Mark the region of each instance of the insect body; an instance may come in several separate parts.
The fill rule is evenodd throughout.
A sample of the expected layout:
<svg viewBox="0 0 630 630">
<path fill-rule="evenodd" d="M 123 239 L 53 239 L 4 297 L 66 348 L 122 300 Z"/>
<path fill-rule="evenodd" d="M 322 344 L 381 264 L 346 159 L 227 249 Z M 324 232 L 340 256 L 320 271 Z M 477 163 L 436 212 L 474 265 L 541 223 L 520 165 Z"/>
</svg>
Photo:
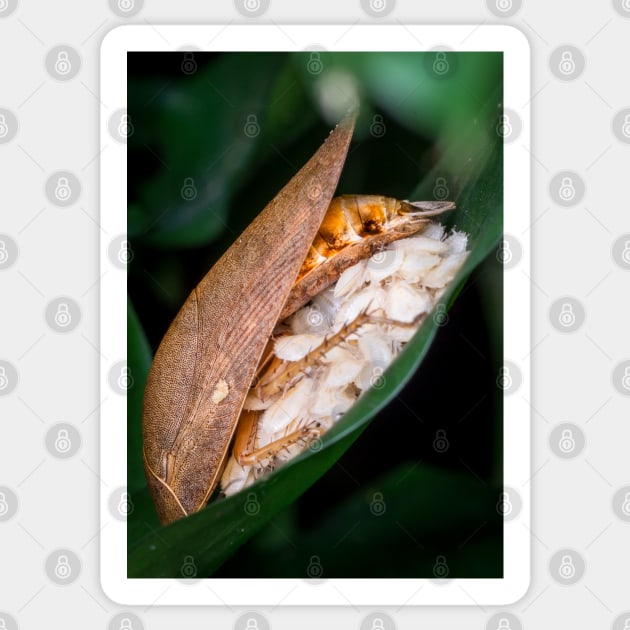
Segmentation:
<svg viewBox="0 0 630 630">
<path fill-rule="evenodd" d="M 228 493 L 244 486 L 316 437 L 357 398 L 365 381 L 365 356 L 370 356 L 369 369 L 380 368 L 393 353 L 388 344 L 408 341 L 419 318 L 410 313 L 423 302 L 422 313 L 428 312 L 439 291 L 413 294 L 392 279 L 376 283 L 378 258 L 399 245 L 421 238 L 419 230 L 429 227 L 429 218 L 453 206 L 448 202 L 410 203 L 377 196 L 345 196 L 331 201 L 347 152 L 354 125 L 353 114 L 340 123 L 314 155 L 244 231 L 189 295 L 158 348 L 147 380 L 143 409 L 143 457 L 148 485 L 161 522 L 167 524 L 202 508 L 223 476 L 223 489 Z M 434 267 L 434 276 L 452 276 L 457 268 L 448 246 L 449 256 L 423 250 L 419 257 L 420 266 Z M 343 386 L 332 409 L 319 408 L 311 402 L 314 384 L 332 385 L 336 379 Z M 321 330 L 302 330 L 316 303 L 328 328 Z M 386 325 L 387 341 L 368 341 L 371 329 Z M 322 365 L 353 366 L 350 377 L 345 369 L 322 371 Z M 401 274 L 419 255 L 404 254 Z M 323 193 L 313 198 L 304 192 L 317 186 Z M 383 291 L 394 307 L 384 310 Z M 258 377 L 260 391 L 247 392 Z M 442 238 L 426 239 L 438 248 Z M 282 338 L 270 346 L 271 333 Z"/>
<path fill-rule="evenodd" d="M 383 373 L 430 312 L 466 258 L 467 236 L 456 231 L 446 238 L 442 226 L 415 215 L 395 215 L 400 221 L 383 222 L 370 234 L 354 228 L 351 234 L 342 227 L 336 230 L 329 212 L 311 250 L 323 250 L 324 234 L 343 233 L 344 238 L 336 241 L 339 252 L 322 258 L 314 265 L 304 263 L 294 291 L 299 288 L 301 279 L 321 275 L 333 284 L 316 294 L 309 303 L 277 325 L 245 404 L 238 427 L 232 453 L 222 477 L 221 488 L 227 496 L 247 487 L 257 479 L 298 454 L 331 427 L 368 388 L 383 386 Z M 369 196 L 349 196 L 332 200 L 331 207 L 336 214 L 340 206 L 354 204 L 361 199 L 395 208 L 407 203 Z M 353 264 L 338 264 L 336 259 L 356 245 Z M 376 238 L 381 240 L 374 254 L 364 257 L 357 252 L 369 252 Z M 368 209 L 362 216 L 374 216 Z M 360 201 L 356 206 L 360 214 L 362 208 Z M 341 275 L 334 273 L 344 266 Z M 329 270 L 319 270 L 329 264 Z"/>
<path fill-rule="evenodd" d="M 365 259 L 382 250 L 390 243 L 416 233 L 428 224 L 430 218 L 455 207 L 452 202 L 412 202 L 376 195 L 343 195 L 333 199 L 304 261 L 292 290 L 287 299 L 279 319 L 283 320 L 305 304 L 312 297 L 335 281 L 343 271 L 360 260 Z"/>
</svg>

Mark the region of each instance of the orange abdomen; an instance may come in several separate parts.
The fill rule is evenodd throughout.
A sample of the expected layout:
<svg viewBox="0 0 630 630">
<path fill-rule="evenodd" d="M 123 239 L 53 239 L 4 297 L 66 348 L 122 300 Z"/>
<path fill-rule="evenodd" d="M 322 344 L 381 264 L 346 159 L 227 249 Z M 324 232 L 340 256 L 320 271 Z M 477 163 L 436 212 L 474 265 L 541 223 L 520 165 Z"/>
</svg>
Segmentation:
<svg viewBox="0 0 630 630">
<path fill-rule="evenodd" d="M 315 295 L 337 280 L 343 271 L 363 259 L 368 258 L 392 242 L 419 232 L 428 224 L 430 218 L 454 207 L 453 202 L 411 202 L 378 195 L 342 195 L 332 200 L 296 279 L 295 284 L 287 299 L 279 320 L 283 320 L 309 301 Z"/>
</svg>

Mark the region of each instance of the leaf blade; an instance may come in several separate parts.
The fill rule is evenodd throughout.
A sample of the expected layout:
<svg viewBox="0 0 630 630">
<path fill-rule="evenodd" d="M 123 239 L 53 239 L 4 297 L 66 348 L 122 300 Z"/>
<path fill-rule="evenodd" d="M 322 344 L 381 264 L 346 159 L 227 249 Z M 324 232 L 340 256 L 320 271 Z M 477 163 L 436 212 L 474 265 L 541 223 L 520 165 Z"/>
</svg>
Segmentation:
<svg viewBox="0 0 630 630">
<path fill-rule="evenodd" d="M 152 359 L 152 352 L 133 304 L 128 296 L 127 301 L 127 363 L 134 382 L 127 391 L 127 486 L 130 493 L 145 486 L 146 482 L 142 465 L 142 427 L 141 423 L 142 411 L 142 403 L 146 381 Z"/>
</svg>

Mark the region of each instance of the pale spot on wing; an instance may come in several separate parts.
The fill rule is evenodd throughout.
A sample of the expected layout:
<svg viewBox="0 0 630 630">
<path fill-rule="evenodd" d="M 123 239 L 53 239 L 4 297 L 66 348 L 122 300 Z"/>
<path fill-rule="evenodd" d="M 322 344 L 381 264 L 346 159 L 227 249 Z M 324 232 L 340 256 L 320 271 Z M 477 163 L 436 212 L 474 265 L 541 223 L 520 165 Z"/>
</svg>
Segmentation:
<svg viewBox="0 0 630 630">
<path fill-rule="evenodd" d="M 217 383 L 214 390 L 212 394 L 212 402 L 218 405 L 220 403 L 226 398 L 229 393 L 229 388 L 228 384 L 224 379 L 220 379 Z"/>
</svg>

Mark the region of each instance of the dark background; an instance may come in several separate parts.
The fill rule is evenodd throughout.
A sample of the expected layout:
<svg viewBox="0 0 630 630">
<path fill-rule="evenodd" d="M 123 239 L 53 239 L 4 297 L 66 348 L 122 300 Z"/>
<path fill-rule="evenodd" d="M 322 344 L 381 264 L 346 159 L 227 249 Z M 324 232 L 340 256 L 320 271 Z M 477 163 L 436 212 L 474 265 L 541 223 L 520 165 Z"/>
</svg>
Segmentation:
<svg viewBox="0 0 630 630">
<path fill-rule="evenodd" d="M 456 201 L 461 173 L 471 168 L 465 159 L 470 142 L 486 143 L 502 94 L 502 56 L 490 53 L 447 53 L 448 77 L 432 72 L 436 53 L 315 53 L 221 54 L 183 53 L 128 53 L 128 110 L 134 131 L 128 142 L 129 239 L 134 256 L 128 272 L 128 291 L 153 353 L 185 298 L 219 256 L 316 149 L 335 123 L 326 95 L 334 102 L 339 85 L 354 85 L 361 99 L 360 119 L 338 189 L 339 193 L 374 193 L 408 199 L 427 173 L 438 163 Z M 449 323 L 441 328 L 424 362 L 399 396 L 369 424 L 360 438 L 317 483 L 234 554 L 213 576 L 218 577 L 302 577 L 315 556 L 328 577 L 443 577 L 435 568 L 444 556 L 450 577 L 501 577 L 503 556 L 502 520 L 496 508 L 502 483 L 502 394 L 495 384 L 502 358 L 502 269 L 493 254 L 473 272 L 449 312 Z M 386 508 L 383 514 L 366 521 L 364 507 L 381 494 Z M 193 179 L 197 197 L 192 203 L 182 198 L 181 189 L 188 177 Z M 413 490 L 418 482 L 431 498 L 415 505 Z M 243 132 L 253 115 L 260 132 L 253 138 Z M 448 448 L 435 448 L 436 436 L 447 438 Z"/>
</svg>

